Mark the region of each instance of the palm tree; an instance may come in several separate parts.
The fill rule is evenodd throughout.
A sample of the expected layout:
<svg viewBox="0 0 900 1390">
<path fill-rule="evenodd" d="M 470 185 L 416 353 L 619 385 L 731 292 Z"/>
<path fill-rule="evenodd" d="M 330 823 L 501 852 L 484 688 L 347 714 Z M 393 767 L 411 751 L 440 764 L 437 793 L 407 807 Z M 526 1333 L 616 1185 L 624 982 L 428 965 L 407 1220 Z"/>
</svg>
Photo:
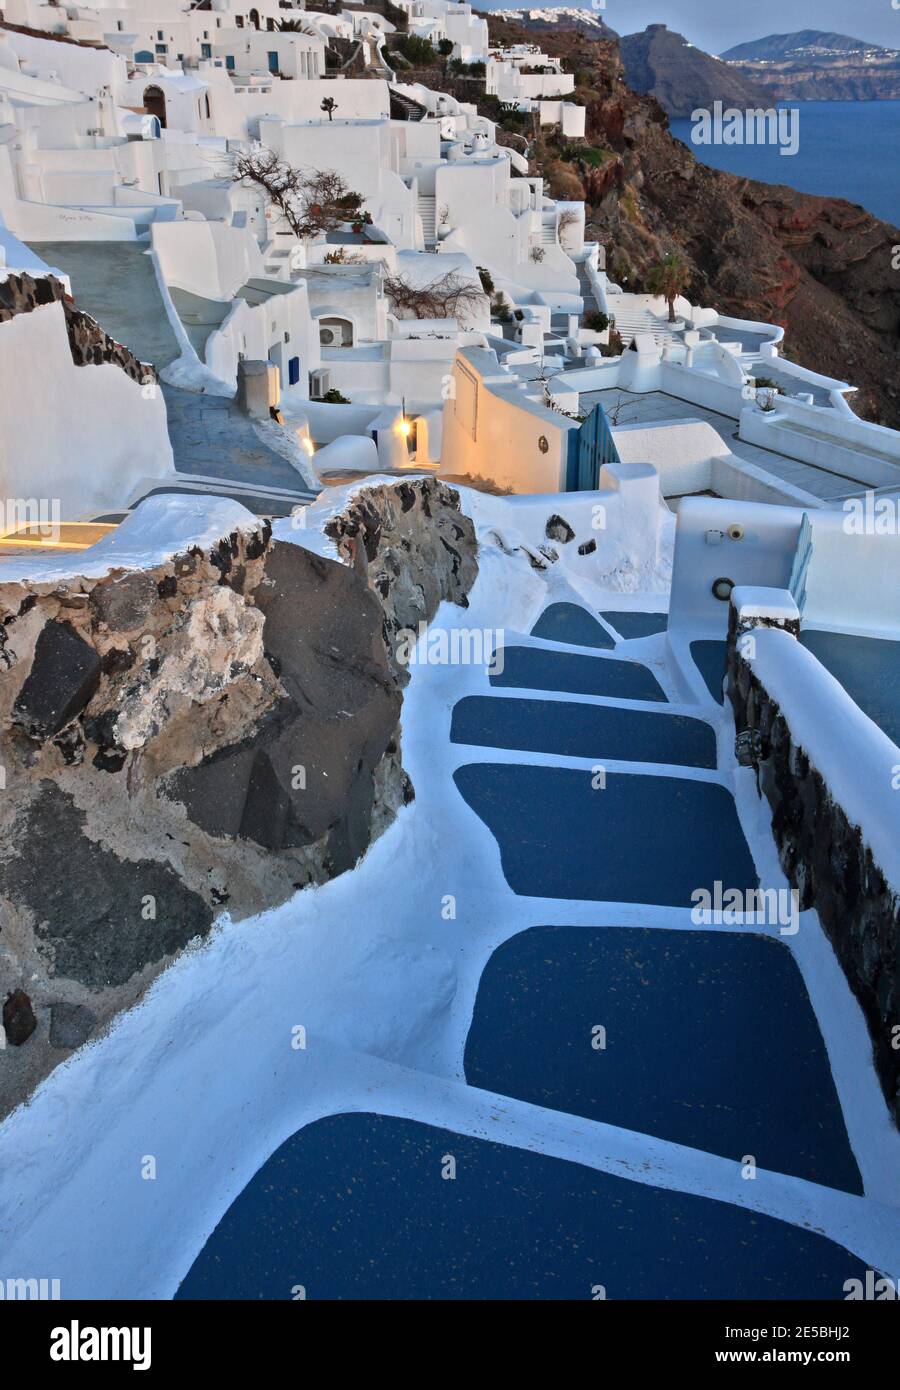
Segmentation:
<svg viewBox="0 0 900 1390">
<path fill-rule="evenodd" d="M 691 278 L 691 271 L 685 259 L 676 251 L 665 256 L 663 260 L 650 268 L 645 281 L 648 292 L 665 298 L 669 309 L 669 323 L 676 322 L 675 299 L 684 292 Z"/>
<path fill-rule="evenodd" d="M 311 37 L 319 37 L 317 31 L 302 20 L 292 20 L 288 19 L 279 21 L 278 28 L 280 32 L 291 32 L 300 34 Z"/>
</svg>

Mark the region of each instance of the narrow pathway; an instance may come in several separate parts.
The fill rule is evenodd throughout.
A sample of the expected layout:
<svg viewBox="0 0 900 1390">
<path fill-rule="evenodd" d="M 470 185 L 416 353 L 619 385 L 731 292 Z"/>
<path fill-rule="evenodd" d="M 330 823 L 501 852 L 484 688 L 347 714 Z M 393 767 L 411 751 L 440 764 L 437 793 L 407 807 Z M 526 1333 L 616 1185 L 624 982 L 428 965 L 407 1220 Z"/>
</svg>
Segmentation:
<svg viewBox="0 0 900 1390">
<path fill-rule="evenodd" d="M 180 1287 L 179 1298 L 288 1298 L 291 1286 L 311 1298 L 843 1298 L 845 1281 L 866 1276 L 859 1254 L 879 1263 L 878 1230 L 890 1247 L 896 1215 L 867 1202 L 818 1021 L 797 962 L 776 928 L 684 929 L 694 889 L 721 884 L 747 892 L 760 881 L 725 777 L 717 768 L 715 731 L 699 710 L 667 699 L 668 677 L 646 654 L 666 615 L 613 609 L 597 613 L 567 602 L 553 605 L 495 661 L 489 694 L 463 695 L 452 708 L 451 740 L 460 754 L 453 781 L 498 843 L 506 882 L 521 901 L 521 929 L 496 948 L 481 977 L 465 1050 L 465 1082 L 384 1067 L 377 1085 L 362 1076 L 354 1102 L 303 1127 L 281 1145 L 233 1202 Z M 559 919 L 569 901 L 573 924 Z"/>
</svg>

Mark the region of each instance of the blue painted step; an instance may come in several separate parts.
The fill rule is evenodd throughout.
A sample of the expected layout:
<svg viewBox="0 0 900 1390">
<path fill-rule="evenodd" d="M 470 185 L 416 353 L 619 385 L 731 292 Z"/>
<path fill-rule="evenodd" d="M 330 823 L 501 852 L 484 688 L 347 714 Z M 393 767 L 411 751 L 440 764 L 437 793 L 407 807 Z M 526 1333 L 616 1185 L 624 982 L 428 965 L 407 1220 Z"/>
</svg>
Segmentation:
<svg viewBox="0 0 900 1390">
<path fill-rule="evenodd" d="M 862 1190 L 825 1048 L 800 971 L 786 945 L 765 937 L 712 930 L 686 931 L 631 928 L 538 927 L 520 933 L 496 949 L 482 976 L 465 1054 L 465 1078 L 476 1087 L 643 1132 L 736 1160 L 752 1153 L 758 1166 L 861 1194 Z M 604 1048 L 592 1047 L 594 1025 L 605 1029 Z"/>
<path fill-rule="evenodd" d="M 531 635 L 547 640 L 579 646 L 612 649 L 615 645 L 613 637 L 586 609 L 571 603 L 563 602 L 550 605 L 541 615 L 532 631 Z"/>
<path fill-rule="evenodd" d="M 454 779 L 461 794 L 498 840 L 504 873 L 512 890 L 520 895 L 599 901 L 615 901 L 691 907 L 693 891 L 704 888 L 712 893 L 717 880 L 727 889 L 748 890 L 759 883 L 730 792 L 716 783 L 661 776 L 606 773 L 604 789 L 595 789 L 591 771 L 487 763 L 466 765 L 456 770 Z"/>
<path fill-rule="evenodd" d="M 608 1299 L 842 1299 L 845 1280 L 866 1277 L 862 1262 L 818 1234 L 721 1202 L 644 1185 L 576 1164 L 407 1120 L 363 1113 L 331 1116 L 302 1129 L 277 1150 L 227 1212 L 198 1257 L 177 1294 L 180 1299 L 292 1300 L 301 1284 L 308 1300 L 517 1299 L 590 1301 L 601 1284 Z M 448 1157 L 456 1161 L 455 1178 L 445 1178 Z"/>
<path fill-rule="evenodd" d="M 510 646 L 498 653 L 498 665 L 502 662 L 502 669 L 490 675 L 491 684 L 497 686 L 559 691 L 624 699 L 665 702 L 666 697 L 658 682 L 646 667 L 634 662 L 517 646 Z"/>
<path fill-rule="evenodd" d="M 690 648 L 692 658 L 714 700 L 721 704 L 724 700 L 723 687 L 727 647 L 725 640 L 712 640 L 704 639 L 692 642 Z"/>
<path fill-rule="evenodd" d="M 862 711 L 894 742 L 900 744 L 900 642 L 803 628 L 799 640 L 839 682 Z"/>
<path fill-rule="evenodd" d="M 690 717 L 625 708 L 555 701 L 486 696 L 464 698 L 454 707 L 450 740 L 457 743 L 541 752 L 560 756 L 661 763 L 715 768 L 717 764 L 715 731 L 703 721 Z"/>
<path fill-rule="evenodd" d="M 666 631 L 669 616 L 665 613 L 649 613 L 633 611 L 604 611 L 600 615 L 626 640 L 636 639 Z"/>
</svg>

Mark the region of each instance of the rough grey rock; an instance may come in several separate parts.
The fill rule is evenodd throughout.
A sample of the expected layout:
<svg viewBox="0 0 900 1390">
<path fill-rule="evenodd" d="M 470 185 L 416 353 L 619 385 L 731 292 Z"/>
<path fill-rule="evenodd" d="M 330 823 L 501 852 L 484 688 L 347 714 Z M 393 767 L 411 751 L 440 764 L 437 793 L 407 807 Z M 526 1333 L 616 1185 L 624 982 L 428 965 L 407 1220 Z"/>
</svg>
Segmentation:
<svg viewBox="0 0 900 1390">
<path fill-rule="evenodd" d="M 203 899 L 189 889 L 169 866 L 149 859 L 136 863 L 121 858 L 84 834 L 85 815 L 52 781 L 44 781 L 37 796 L 20 818 L 18 842 L 27 851 L 0 864 L 0 893 L 30 908 L 37 921 L 36 935 L 51 966 L 51 974 L 71 978 L 93 988 L 121 984 L 138 971 L 185 946 L 192 938 L 207 934 L 214 915 Z M 40 854 L 27 853 L 29 845 L 40 846 Z"/>
<path fill-rule="evenodd" d="M 428 478 L 364 489 L 354 497 L 345 512 L 329 521 L 325 532 L 335 540 L 339 551 L 378 594 L 384 608 L 384 631 L 392 670 L 399 685 L 405 685 L 410 675 L 398 658 L 400 633 L 417 631 L 420 623 L 432 620 L 442 600 L 468 607 L 468 593 L 477 577 L 477 544 L 472 521 L 461 513 L 459 494 L 434 478 Z"/>
<path fill-rule="evenodd" d="M 558 514 L 553 514 L 547 521 L 545 529 L 545 535 L 547 539 L 564 544 L 571 542 L 575 537 L 575 531 L 567 521 Z"/>
<path fill-rule="evenodd" d="M 151 608 L 160 596 L 157 584 L 149 574 L 138 571 L 117 579 L 104 581 L 96 586 L 90 595 L 90 602 L 97 619 L 113 631 L 135 631 L 145 623 Z"/>
<path fill-rule="evenodd" d="M 399 717 L 407 671 L 394 659 L 397 630 L 430 620 L 444 599 L 464 606 L 478 567 L 474 529 L 451 489 L 431 479 L 362 489 L 331 525 L 340 560 L 272 540 L 268 525 L 223 537 L 209 548 L 196 546 L 140 574 L 0 584 L 0 762 L 7 770 L 7 791 L 0 801 L 0 891 L 6 964 L 28 981 L 39 1014 L 49 1008 L 52 1031 L 39 1026 L 24 1069 L 0 1066 L 0 1114 L 22 1100 L 91 1020 L 65 1010 L 85 1009 L 99 1028 L 134 1003 L 175 952 L 206 932 L 225 902 L 235 921 L 283 901 L 294 891 L 349 869 L 415 793 L 401 762 Z M 64 690 L 51 704 L 38 678 L 56 643 L 73 657 L 60 664 Z M 36 716 L 41 730 L 68 720 L 43 742 L 28 738 L 21 728 Z"/>
<path fill-rule="evenodd" d="M 267 560 L 266 579 L 255 595 L 264 618 L 263 639 L 269 658 L 286 694 L 249 741 L 220 751 L 200 765 L 175 775 L 172 793 L 184 803 L 191 817 L 211 834 L 241 836 L 273 850 L 313 843 L 329 833 L 340 848 L 339 859 L 345 864 L 350 846 L 356 847 L 355 859 L 368 843 L 361 824 L 360 807 L 371 809 L 372 776 L 396 730 L 401 702 L 389 669 L 382 634 L 383 612 L 377 598 L 353 570 L 294 545 L 276 541 Z"/>
<path fill-rule="evenodd" d="M 37 639 L 32 667 L 16 700 L 13 717 L 34 740 L 42 741 L 57 733 L 83 710 L 97 689 L 101 675 L 101 660 L 97 652 L 82 639 L 70 623 L 51 620 L 46 623 Z"/>
<path fill-rule="evenodd" d="M 2 1012 L 2 1020 L 7 1042 L 14 1046 L 21 1046 L 31 1037 L 36 1027 L 36 1019 L 29 996 L 22 989 L 17 989 L 6 998 Z"/>
<path fill-rule="evenodd" d="M 72 1049 L 81 1046 L 90 1036 L 96 1025 L 96 1017 L 89 1009 L 82 1005 L 60 1002 L 50 1005 L 50 1027 L 49 1038 L 50 1046 L 57 1049 Z"/>
</svg>

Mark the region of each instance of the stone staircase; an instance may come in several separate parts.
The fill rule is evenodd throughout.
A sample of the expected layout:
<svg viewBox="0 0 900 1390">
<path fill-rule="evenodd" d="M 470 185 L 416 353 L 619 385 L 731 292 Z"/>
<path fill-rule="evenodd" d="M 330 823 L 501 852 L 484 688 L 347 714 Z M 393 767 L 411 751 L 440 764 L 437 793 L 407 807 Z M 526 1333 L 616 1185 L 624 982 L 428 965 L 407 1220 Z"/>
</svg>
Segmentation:
<svg viewBox="0 0 900 1390">
<path fill-rule="evenodd" d="M 410 97 L 400 92 L 394 87 L 389 88 L 390 114 L 392 119 L 405 120 L 419 122 L 428 114 L 427 108 Z"/>
<path fill-rule="evenodd" d="M 584 262 L 576 263 L 576 268 L 579 286 L 579 292 L 583 300 L 585 314 L 601 308 L 598 303 L 585 266 Z"/>
<path fill-rule="evenodd" d="M 660 348 L 679 344 L 681 340 L 668 322 L 667 315 L 659 316 L 653 313 L 641 296 L 624 293 L 609 296 L 609 310 L 625 346 L 628 347 L 638 333 L 651 336 Z"/>
<path fill-rule="evenodd" d="M 422 224 L 425 250 L 433 250 L 437 244 L 436 221 L 436 201 L 435 196 L 419 195 L 417 207 Z"/>
</svg>

